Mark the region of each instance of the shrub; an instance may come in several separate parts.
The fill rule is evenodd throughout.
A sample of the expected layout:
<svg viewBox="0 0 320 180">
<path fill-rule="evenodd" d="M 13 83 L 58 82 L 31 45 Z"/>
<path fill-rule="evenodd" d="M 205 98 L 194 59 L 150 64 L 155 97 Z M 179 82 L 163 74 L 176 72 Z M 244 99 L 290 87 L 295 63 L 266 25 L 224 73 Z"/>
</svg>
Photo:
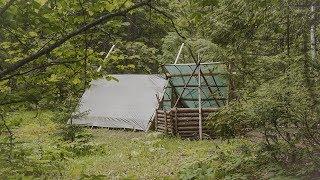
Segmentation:
<svg viewBox="0 0 320 180">
<path fill-rule="evenodd" d="M 274 176 L 273 172 L 279 171 L 279 165 L 268 162 L 269 158 L 265 153 L 261 153 L 259 146 L 251 142 L 238 139 L 234 139 L 226 143 L 223 143 L 215 149 L 214 153 L 207 159 L 190 164 L 182 169 L 178 174 L 179 178 L 184 179 L 255 179 L 268 178 Z"/>
</svg>

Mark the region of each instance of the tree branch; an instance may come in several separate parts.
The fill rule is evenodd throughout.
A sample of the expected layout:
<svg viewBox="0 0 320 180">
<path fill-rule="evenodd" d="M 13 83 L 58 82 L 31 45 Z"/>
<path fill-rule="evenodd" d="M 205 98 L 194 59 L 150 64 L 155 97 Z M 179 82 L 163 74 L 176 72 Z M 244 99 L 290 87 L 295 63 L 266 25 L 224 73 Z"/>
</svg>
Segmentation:
<svg viewBox="0 0 320 180">
<path fill-rule="evenodd" d="M 171 17 L 165 12 L 159 9 L 158 9 L 155 7 L 149 4 L 147 5 L 152 9 L 156 11 L 162 15 L 166 18 L 169 19 L 175 31 L 182 39 L 186 39 L 187 38 L 183 36 L 179 31 L 174 22 L 172 17 Z"/>
<path fill-rule="evenodd" d="M 30 73 L 36 70 L 49 67 L 52 66 L 60 65 L 65 64 L 70 64 L 78 62 L 82 61 L 81 60 L 77 60 L 75 61 L 70 61 L 54 62 L 50 63 L 41 65 L 28 70 L 24 72 L 18 73 L 13 74 L 8 76 L 4 78 L 0 78 L 0 80 L 5 80 L 10 79 L 14 77 L 19 76 Z"/>
<path fill-rule="evenodd" d="M 0 9 L 0 18 L 9 8 L 16 0 L 11 0 L 5 4 L 3 8 Z"/>
<path fill-rule="evenodd" d="M 106 21 L 115 17 L 123 16 L 129 12 L 138 8 L 148 5 L 148 3 L 152 0 L 147 0 L 136 4 L 124 10 L 119 10 L 113 13 L 107 14 L 102 16 L 96 20 L 83 26 L 72 32 L 63 37 L 59 40 L 47 47 L 23 59 L 12 65 L 3 71 L 0 72 L 0 77 L 3 77 L 9 74 L 23 66 L 35 60 L 43 55 L 50 53 L 52 51 L 63 44 L 67 41 L 73 37 L 78 35 L 83 32 L 88 30 L 96 26 L 105 22 Z"/>
</svg>

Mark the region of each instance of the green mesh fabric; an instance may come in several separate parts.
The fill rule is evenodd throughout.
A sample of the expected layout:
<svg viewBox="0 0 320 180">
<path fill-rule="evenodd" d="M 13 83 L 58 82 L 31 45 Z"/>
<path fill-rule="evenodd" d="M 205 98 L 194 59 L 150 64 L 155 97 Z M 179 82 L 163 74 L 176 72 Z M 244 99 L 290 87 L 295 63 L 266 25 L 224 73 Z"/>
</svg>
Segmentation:
<svg viewBox="0 0 320 180">
<path fill-rule="evenodd" d="M 196 64 L 169 64 L 164 66 L 166 73 L 169 78 L 168 83 L 166 87 L 165 92 L 163 99 L 163 109 L 167 110 L 173 107 L 175 103 L 177 98 L 182 92 L 186 83 L 187 86 L 180 100 L 181 100 L 178 107 L 181 106 L 185 108 L 198 108 L 198 73 L 200 68 L 202 72 L 201 81 L 201 90 L 202 108 L 212 108 L 220 107 L 226 104 L 228 98 L 229 82 L 227 76 L 226 78 L 227 70 L 225 64 L 219 63 L 202 63 L 196 70 L 194 74 L 190 79 L 190 76 L 196 67 Z M 187 83 L 189 79 L 189 83 Z"/>
</svg>

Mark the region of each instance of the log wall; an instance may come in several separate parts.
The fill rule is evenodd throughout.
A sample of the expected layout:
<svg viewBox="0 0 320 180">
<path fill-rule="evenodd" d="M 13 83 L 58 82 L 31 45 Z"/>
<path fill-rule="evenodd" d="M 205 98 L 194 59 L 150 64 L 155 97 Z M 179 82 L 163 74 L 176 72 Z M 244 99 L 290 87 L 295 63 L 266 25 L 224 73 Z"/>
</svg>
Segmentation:
<svg viewBox="0 0 320 180">
<path fill-rule="evenodd" d="M 155 126 L 157 131 L 178 136 L 182 138 L 198 139 L 199 137 L 199 109 L 191 108 L 175 108 L 167 111 L 161 110 L 156 110 Z M 210 113 L 217 111 L 217 109 L 215 108 L 208 108 L 206 109 L 201 109 L 202 125 L 202 132 L 204 136 L 210 136 L 210 132 L 208 130 L 205 125 L 206 123 L 207 118 Z"/>
</svg>

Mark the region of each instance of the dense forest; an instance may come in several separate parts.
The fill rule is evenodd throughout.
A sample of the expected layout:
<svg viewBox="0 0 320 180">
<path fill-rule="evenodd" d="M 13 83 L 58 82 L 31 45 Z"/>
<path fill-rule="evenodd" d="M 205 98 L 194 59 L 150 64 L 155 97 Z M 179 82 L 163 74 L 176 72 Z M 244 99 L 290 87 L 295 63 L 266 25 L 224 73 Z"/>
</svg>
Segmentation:
<svg viewBox="0 0 320 180">
<path fill-rule="evenodd" d="M 88 179 L 155 179 L 254 179 L 287 178 L 316 179 L 320 177 L 320 66 L 317 46 L 320 33 L 318 27 L 320 2 L 315 0 L 126 0 L 0 0 L 0 179 L 34 178 L 65 179 L 83 178 Z M 182 51 L 179 63 L 194 63 L 194 54 L 201 54 L 202 62 L 222 62 L 233 68 L 228 76 L 235 88 L 231 95 L 231 101 L 216 113 L 211 114 L 208 126 L 214 135 L 214 139 L 201 141 L 188 141 L 151 132 L 146 134 L 139 132 L 107 132 L 103 129 L 95 130 L 66 124 L 73 115 L 84 91 L 90 86 L 90 81 L 99 78 L 116 79 L 109 74 L 162 74 L 161 65 L 174 62 L 181 43 L 185 43 L 185 47 Z M 123 154 L 119 155 L 116 148 L 122 144 L 127 144 Z M 105 59 L 106 54 L 114 44 L 114 51 Z M 199 149 L 191 150 L 194 146 Z"/>
</svg>

